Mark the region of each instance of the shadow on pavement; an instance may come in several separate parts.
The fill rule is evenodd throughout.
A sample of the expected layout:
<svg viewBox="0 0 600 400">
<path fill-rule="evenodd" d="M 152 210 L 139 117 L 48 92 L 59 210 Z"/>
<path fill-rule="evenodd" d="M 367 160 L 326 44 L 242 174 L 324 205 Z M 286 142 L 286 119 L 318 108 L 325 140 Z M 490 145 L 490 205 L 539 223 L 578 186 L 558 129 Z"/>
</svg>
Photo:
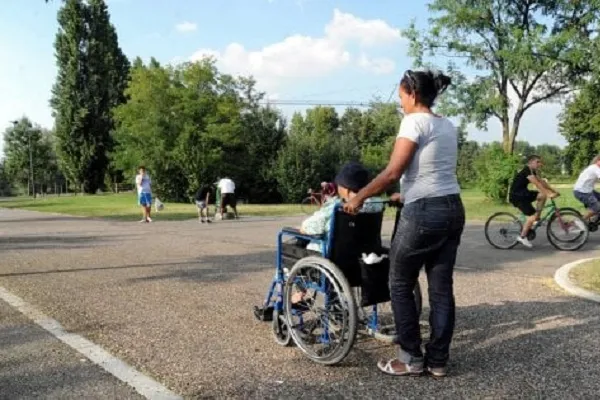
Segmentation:
<svg viewBox="0 0 600 400">
<path fill-rule="evenodd" d="M 111 241 L 117 240 L 118 236 L 74 236 L 56 235 L 52 236 L 44 235 L 28 235 L 26 236 L 0 236 L 0 251 L 17 250 L 59 249 L 62 250 L 93 247 L 108 246 Z"/>
<path fill-rule="evenodd" d="M 394 349 L 371 340 L 357 344 L 344 362 L 336 367 L 325 367 L 312 363 L 300 353 L 291 361 L 299 375 L 306 371 L 326 377 L 322 379 L 312 379 L 288 374 L 259 378 L 252 383 L 232 387 L 225 395 L 231 398 L 299 399 L 304 398 L 435 398 L 444 399 L 467 398 L 533 398 L 596 398 L 600 390 L 600 380 L 596 379 L 600 371 L 600 305 L 565 298 L 561 301 L 506 302 L 498 304 L 484 304 L 458 308 L 455 338 L 451 349 L 450 374 L 446 379 L 394 377 L 387 376 L 378 371 L 375 363 L 382 357 L 394 357 Z M 192 396 L 199 398 L 208 393 L 195 392 Z M 277 345 L 273 344 L 273 352 L 282 351 Z M 265 323 L 265 335 L 269 327 Z"/>
</svg>

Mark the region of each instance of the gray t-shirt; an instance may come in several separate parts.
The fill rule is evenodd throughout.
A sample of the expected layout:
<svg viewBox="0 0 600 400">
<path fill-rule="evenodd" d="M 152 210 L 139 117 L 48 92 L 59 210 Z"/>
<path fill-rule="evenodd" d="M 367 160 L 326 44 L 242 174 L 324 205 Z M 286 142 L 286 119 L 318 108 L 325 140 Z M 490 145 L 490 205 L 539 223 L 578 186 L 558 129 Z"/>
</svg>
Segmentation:
<svg viewBox="0 0 600 400">
<path fill-rule="evenodd" d="M 401 192 L 407 204 L 422 198 L 436 197 L 461 193 L 456 174 L 458 146 L 457 131 L 451 121 L 446 118 L 427 113 L 413 113 L 405 116 L 402 120 L 397 138 L 406 138 L 416 143 L 418 147 L 410 164 L 400 180 Z"/>
</svg>

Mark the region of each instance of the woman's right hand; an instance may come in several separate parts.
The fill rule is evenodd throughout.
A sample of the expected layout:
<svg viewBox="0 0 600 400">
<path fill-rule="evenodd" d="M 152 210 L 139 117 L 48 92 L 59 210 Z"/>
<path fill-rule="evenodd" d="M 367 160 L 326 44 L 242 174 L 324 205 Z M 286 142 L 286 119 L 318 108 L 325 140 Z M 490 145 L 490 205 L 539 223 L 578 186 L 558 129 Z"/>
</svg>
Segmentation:
<svg viewBox="0 0 600 400">
<path fill-rule="evenodd" d="M 390 197 L 390 201 L 394 203 L 403 203 L 403 196 L 399 193 L 393 193 Z"/>
</svg>

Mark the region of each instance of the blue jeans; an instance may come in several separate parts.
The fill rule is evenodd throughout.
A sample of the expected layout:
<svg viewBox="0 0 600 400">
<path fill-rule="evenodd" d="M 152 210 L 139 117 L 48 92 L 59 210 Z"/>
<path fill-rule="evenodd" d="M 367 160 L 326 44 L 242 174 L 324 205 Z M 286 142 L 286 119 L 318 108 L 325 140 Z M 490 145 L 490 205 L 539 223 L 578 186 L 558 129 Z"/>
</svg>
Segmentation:
<svg viewBox="0 0 600 400">
<path fill-rule="evenodd" d="M 596 213 L 600 213 L 600 193 L 594 190 L 589 193 L 585 193 L 574 190 L 574 197 L 582 203 L 586 208 L 591 210 Z"/>
<path fill-rule="evenodd" d="M 418 200 L 404 206 L 391 248 L 390 263 L 390 280 L 391 298 L 397 336 L 396 343 L 400 346 L 399 359 L 406 364 L 421 364 L 425 362 L 429 367 L 444 367 L 449 359 L 449 350 L 453 335 L 455 320 L 455 303 L 453 289 L 453 274 L 457 253 L 465 223 L 465 214 L 460 195 L 452 195 Z M 413 293 L 420 271 L 424 265 L 427 274 L 430 309 L 429 319 L 431 334 L 429 342 L 426 346 L 426 360 L 422 355 L 419 322 Z"/>
</svg>

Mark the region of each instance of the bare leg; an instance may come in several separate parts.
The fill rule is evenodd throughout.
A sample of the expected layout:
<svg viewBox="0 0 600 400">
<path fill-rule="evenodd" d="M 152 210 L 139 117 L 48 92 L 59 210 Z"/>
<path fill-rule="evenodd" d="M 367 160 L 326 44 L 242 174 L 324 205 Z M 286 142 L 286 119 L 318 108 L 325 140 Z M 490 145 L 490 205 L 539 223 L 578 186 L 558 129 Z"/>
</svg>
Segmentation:
<svg viewBox="0 0 600 400">
<path fill-rule="evenodd" d="M 531 228 L 537 219 L 537 214 L 534 214 L 526 219 L 525 223 L 522 230 L 521 235 L 522 238 L 526 238 Z"/>
<path fill-rule="evenodd" d="M 536 212 L 535 217 L 536 215 L 536 220 L 540 220 L 542 211 L 545 205 L 546 199 L 547 199 L 545 195 L 541 193 L 539 193 L 537 197 L 537 203 Z"/>
</svg>

